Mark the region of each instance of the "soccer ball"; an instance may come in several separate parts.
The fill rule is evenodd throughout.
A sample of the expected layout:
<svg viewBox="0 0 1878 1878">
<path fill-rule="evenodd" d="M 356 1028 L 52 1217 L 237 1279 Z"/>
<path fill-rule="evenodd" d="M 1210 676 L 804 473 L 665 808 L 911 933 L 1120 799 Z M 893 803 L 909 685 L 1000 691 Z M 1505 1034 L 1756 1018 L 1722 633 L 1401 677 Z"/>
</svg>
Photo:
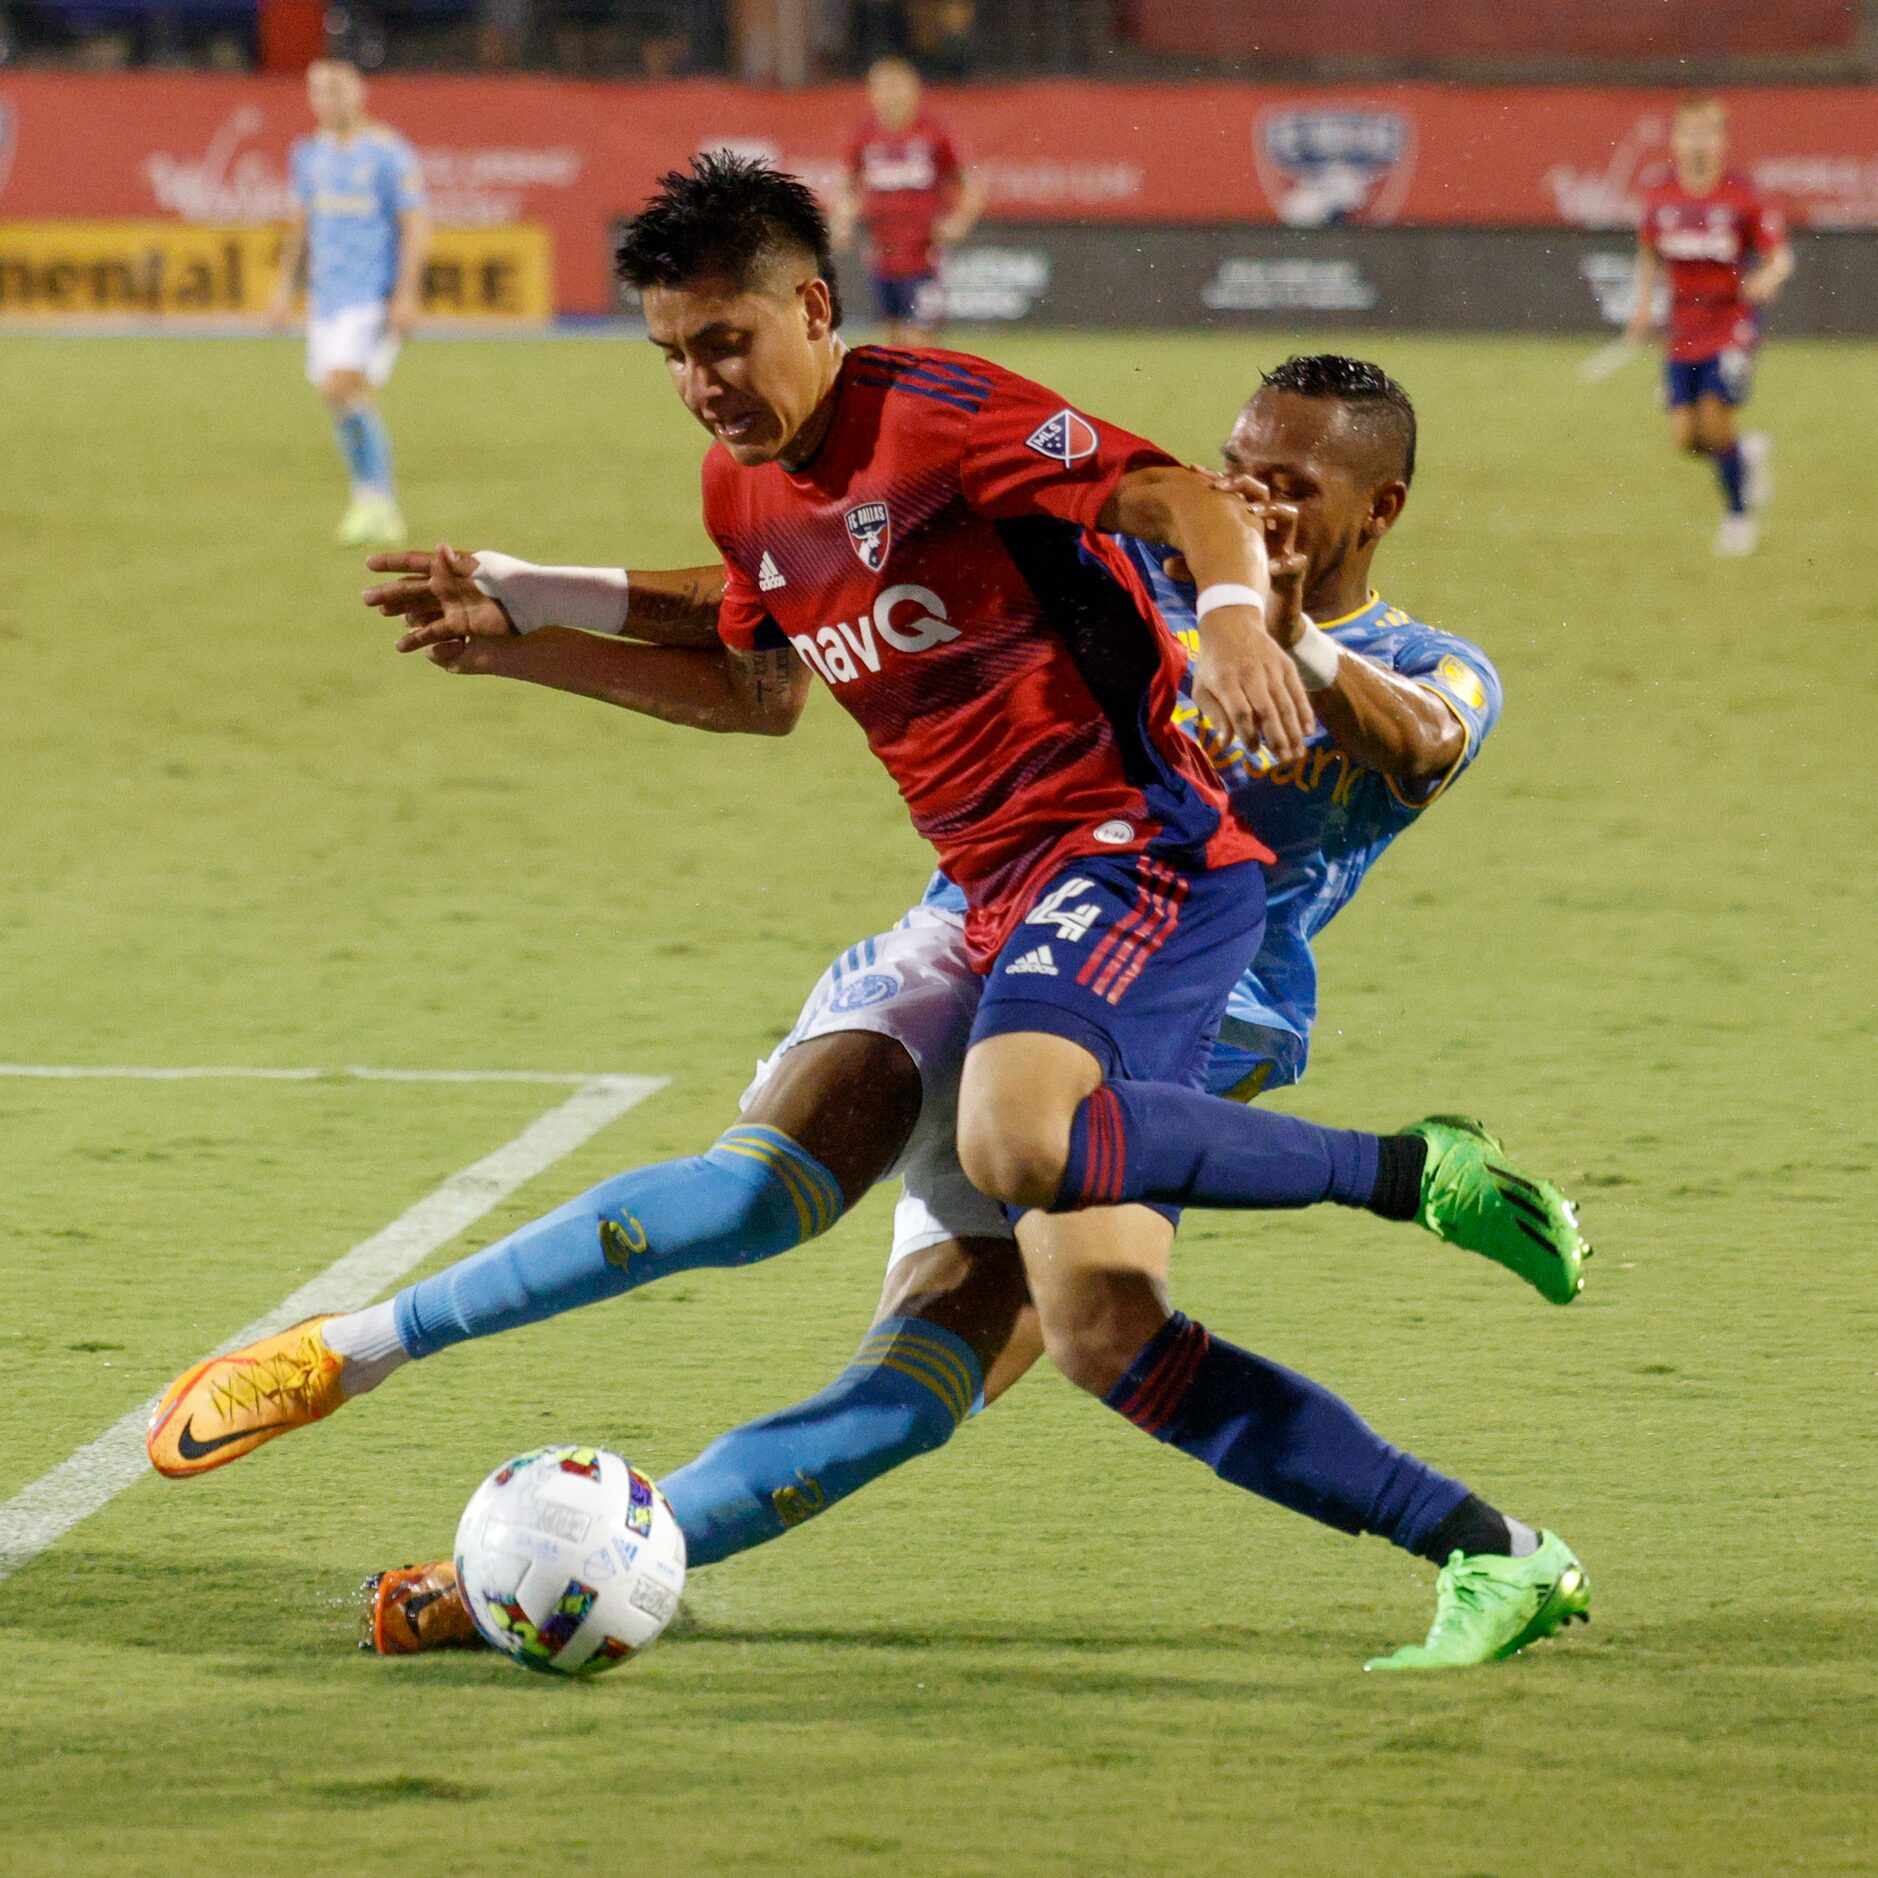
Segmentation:
<svg viewBox="0 0 1878 1878">
<path fill-rule="evenodd" d="M 553 1446 L 523 1454 L 488 1476 L 465 1508 L 454 1543 L 460 1589 L 477 1628 L 486 1641 L 527 1668 L 564 1675 L 590 1675 L 634 1656 L 658 1638 L 677 1610 L 686 1572 L 685 1541 L 676 1518 L 659 1488 L 617 1454 L 590 1446 Z"/>
</svg>

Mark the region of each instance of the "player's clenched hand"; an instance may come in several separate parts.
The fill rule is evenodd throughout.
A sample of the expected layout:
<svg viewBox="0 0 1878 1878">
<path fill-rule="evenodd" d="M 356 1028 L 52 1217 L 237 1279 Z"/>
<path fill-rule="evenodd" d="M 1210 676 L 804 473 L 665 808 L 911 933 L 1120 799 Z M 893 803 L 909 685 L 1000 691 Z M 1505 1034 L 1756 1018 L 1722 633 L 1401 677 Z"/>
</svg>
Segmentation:
<svg viewBox="0 0 1878 1878">
<path fill-rule="evenodd" d="M 1259 608 L 1227 605 L 1210 611 L 1202 627 L 1202 647 L 1193 664 L 1192 691 L 1194 705 L 1215 725 L 1229 728 L 1250 751 L 1263 745 L 1277 764 L 1301 756 L 1316 719 L 1296 666 L 1270 633 Z"/>
<path fill-rule="evenodd" d="M 366 564 L 373 572 L 402 574 L 404 578 L 364 590 L 362 601 L 385 616 L 405 618 L 409 626 L 396 643 L 397 651 L 409 652 L 455 640 L 504 638 L 515 634 L 514 622 L 500 602 L 482 593 L 473 579 L 478 563 L 475 555 L 459 553 L 443 542 L 435 552 L 405 551 L 370 555 Z"/>
</svg>

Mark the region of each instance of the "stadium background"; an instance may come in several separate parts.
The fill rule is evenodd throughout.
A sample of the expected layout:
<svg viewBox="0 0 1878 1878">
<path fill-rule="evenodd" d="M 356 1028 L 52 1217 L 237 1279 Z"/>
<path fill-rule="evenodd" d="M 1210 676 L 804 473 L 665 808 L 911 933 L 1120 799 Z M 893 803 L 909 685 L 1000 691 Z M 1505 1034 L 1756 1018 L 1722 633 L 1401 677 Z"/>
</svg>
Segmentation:
<svg viewBox="0 0 1878 1878">
<path fill-rule="evenodd" d="M 10 1874 L 614 1870 L 1073 1878 L 1415 1870 L 1504 1874 L 1871 1872 L 1878 1711 L 1868 1618 L 1877 1443 L 1870 1284 L 1873 629 L 1865 492 L 1878 451 L 1871 247 L 1878 234 L 1872 6 L 1596 0 L 1575 7 L 990 0 L 971 5 L 488 4 L 365 8 L 0 4 L 0 1216 L 0 1867 Z M 409 345 L 386 397 L 414 528 L 560 561 L 697 559 L 696 435 L 647 346 L 619 342 L 604 268 L 611 227 L 658 167 L 724 138 L 825 167 L 855 111 L 865 58 L 910 47 L 993 185 L 992 217 L 960 256 L 961 343 L 1205 461 L 1260 365 L 1324 344 L 1376 355 L 1415 392 L 1425 440 L 1414 500 L 1381 565 L 1389 597 L 1488 646 L 1511 700 L 1477 771 L 1381 869 L 1323 945 L 1325 1028 L 1297 1109 L 1334 1120 L 1468 1108 L 1581 1194 L 1600 1256 L 1570 1312 L 1400 1230 L 1349 1215 L 1188 1221 L 1176 1266 L 1182 1300 L 1224 1331 L 1328 1380 L 1390 1433 L 1572 1539 L 1598 1586 L 1594 1626 L 1497 1672 L 1385 1689 L 1356 1665 L 1426 1626 L 1427 1575 L 1232 1496 L 1041 1371 L 953 1445 L 798 1533 L 694 1579 L 688 1627 L 625 1672 L 566 1690 L 485 1659 L 382 1664 L 351 1651 L 363 1572 L 440 1550 L 487 1467 L 547 1437 L 601 1438 L 663 1472 L 732 1423 L 815 1390 L 847 1360 L 878 1291 L 886 1195 L 796 1257 L 686 1280 L 451 1356 L 324 1428 L 187 1488 L 141 1478 L 17 1569 L 18 1501 L 176 1372 L 537 1120 L 564 1091 L 465 1075 L 623 1071 L 667 1084 L 431 1255 L 426 1270 L 619 1168 L 697 1149 L 830 956 L 899 916 L 927 869 L 893 794 L 829 699 L 784 743 L 700 736 L 394 659 L 330 530 L 342 481 L 294 339 L 258 335 L 288 142 L 307 125 L 295 67 L 329 32 L 373 71 L 373 107 L 418 142 L 446 223 L 430 287 L 442 342 Z M 1778 438 L 1779 492 L 1756 557 L 1715 562 L 1713 477 L 1669 456 L 1646 364 L 1590 387 L 1576 373 L 1624 299 L 1631 199 L 1683 84 L 1729 97 L 1738 157 L 1797 219 L 1801 253 L 1751 408 Z M 445 1080 L 404 1084 L 310 1070 L 358 1063 Z"/>
<path fill-rule="evenodd" d="M 755 148 L 826 184 L 859 105 L 853 73 L 881 45 L 905 47 L 947 81 L 935 100 L 989 186 L 989 215 L 948 269 L 955 316 L 1004 323 L 1210 327 L 1311 317 L 1432 329 L 1590 331 L 1621 316 L 1639 180 L 1662 155 L 1672 79 L 1722 89 L 1751 175 L 1792 215 L 1802 264 L 1775 324 L 1796 335 L 1878 331 L 1878 112 L 1867 87 L 1878 9 L 1837 0 L 1601 0 L 1568 9 L 1427 4 L 1362 11 L 1215 0 L 990 0 L 972 4 L 543 0 L 396 0 L 375 11 L 278 0 L 6 0 L 15 69 L 0 68 L 0 317 L 237 316 L 257 309 L 270 281 L 268 233 L 284 213 L 287 147 L 305 120 L 296 69 L 328 39 L 380 72 L 373 107 L 420 144 L 443 236 L 430 275 L 435 314 L 520 324 L 612 312 L 610 232 L 678 148 Z"/>
</svg>

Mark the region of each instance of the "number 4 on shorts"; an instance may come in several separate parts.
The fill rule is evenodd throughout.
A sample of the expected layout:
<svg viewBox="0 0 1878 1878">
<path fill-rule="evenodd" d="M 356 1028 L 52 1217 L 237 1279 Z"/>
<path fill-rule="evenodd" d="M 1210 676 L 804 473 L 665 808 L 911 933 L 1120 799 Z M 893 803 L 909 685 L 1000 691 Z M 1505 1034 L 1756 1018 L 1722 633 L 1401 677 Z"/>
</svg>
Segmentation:
<svg viewBox="0 0 1878 1878">
<path fill-rule="evenodd" d="M 1101 915 L 1102 907 L 1094 901 L 1071 908 L 1065 902 L 1091 890 L 1093 884 L 1085 878 L 1075 877 L 1058 885 L 1027 915 L 1025 923 L 1051 927 L 1067 943 L 1080 943 Z"/>
</svg>

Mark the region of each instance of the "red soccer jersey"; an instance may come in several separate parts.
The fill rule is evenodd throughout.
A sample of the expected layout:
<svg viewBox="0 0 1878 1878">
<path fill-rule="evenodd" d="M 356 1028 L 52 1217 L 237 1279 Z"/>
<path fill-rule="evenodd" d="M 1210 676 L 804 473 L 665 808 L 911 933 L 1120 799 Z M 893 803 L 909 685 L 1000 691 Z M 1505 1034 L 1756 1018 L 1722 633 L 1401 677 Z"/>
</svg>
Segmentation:
<svg viewBox="0 0 1878 1878">
<path fill-rule="evenodd" d="M 1741 297 L 1741 281 L 1750 257 L 1764 256 L 1784 240 L 1783 218 L 1739 173 L 1729 172 L 1705 195 L 1683 190 L 1672 175 L 1647 191 L 1640 229 L 1641 240 L 1665 265 L 1670 294 L 1668 357 L 1676 362 L 1712 358 L 1729 349 L 1751 347 L 1758 337 L 1758 311 Z"/>
<path fill-rule="evenodd" d="M 960 179 L 962 164 L 948 132 L 923 113 L 904 133 L 889 133 L 870 119 L 851 139 L 846 159 L 850 180 L 861 190 L 863 222 L 870 241 L 874 272 L 897 280 L 931 275 L 939 264 L 933 231 Z"/>
<path fill-rule="evenodd" d="M 807 466 L 740 468 L 720 446 L 709 450 L 703 472 L 705 521 L 728 571 L 718 631 L 737 650 L 792 646 L 858 722 L 970 907 L 966 935 L 975 964 L 987 967 L 1045 879 L 1075 855 L 1152 851 L 1211 866 L 1271 855 L 1232 818 L 1216 773 L 1171 719 L 1188 655 L 1162 621 L 1127 555 L 1092 527 L 1111 492 L 1128 471 L 1173 460 L 1140 438 L 1082 415 L 1044 388 L 979 359 L 942 351 L 862 347 L 842 363 L 832 427 Z"/>
</svg>

